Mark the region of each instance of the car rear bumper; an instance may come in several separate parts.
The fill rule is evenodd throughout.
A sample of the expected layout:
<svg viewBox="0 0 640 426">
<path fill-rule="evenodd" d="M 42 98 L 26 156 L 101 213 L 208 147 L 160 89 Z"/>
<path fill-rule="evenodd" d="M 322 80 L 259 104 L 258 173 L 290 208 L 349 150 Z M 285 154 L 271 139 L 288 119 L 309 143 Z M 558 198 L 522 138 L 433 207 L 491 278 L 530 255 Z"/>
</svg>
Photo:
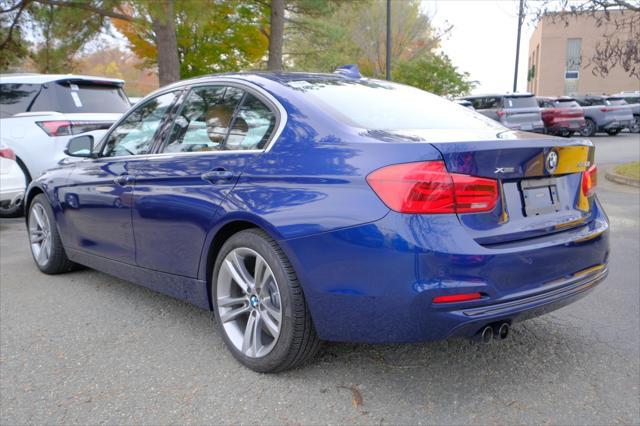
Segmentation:
<svg viewBox="0 0 640 426">
<path fill-rule="evenodd" d="M 325 340 L 379 343 L 403 343 L 442 339 L 452 336 L 471 336 L 487 324 L 499 321 L 513 322 L 559 308 L 581 297 L 605 278 L 609 249 L 608 220 L 596 201 L 593 221 L 580 227 L 516 243 L 486 247 L 475 242 L 463 228 L 455 215 L 403 215 L 392 212 L 379 221 L 355 227 L 281 242 L 300 278 L 319 336 Z M 435 304 L 431 301 L 438 295 L 478 292 L 483 295 L 481 299 L 465 302 Z"/>
<path fill-rule="evenodd" d="M 575 131 L 579 131 L 585 127 L 585 123 L 584 119 L 578 119 L 574 120 L 559 121 L 551 123 L 547 126 L 547 130 L 550 132 Z"/>
</svg>

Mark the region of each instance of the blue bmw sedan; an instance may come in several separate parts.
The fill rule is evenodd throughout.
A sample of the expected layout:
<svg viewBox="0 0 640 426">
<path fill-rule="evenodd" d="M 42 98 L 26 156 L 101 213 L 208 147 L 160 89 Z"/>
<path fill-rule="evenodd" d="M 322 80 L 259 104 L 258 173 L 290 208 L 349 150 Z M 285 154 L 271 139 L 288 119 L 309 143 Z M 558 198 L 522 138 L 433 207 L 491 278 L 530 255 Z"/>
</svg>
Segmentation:
<svg viewBox="0 0 640 426">
<path fill-rule="evenodd" d="M 284 73 L 241 73 L 201 77 L 167 86 L 141 100 L 98 141 L 83 135 L 70 140 L 66 154 L 76 157 L 34 180 L 27 190 L 25 206 L 31 250 L 37 267 L 46 274 L 64 273 L 82 264 L 214 311 L 216 326 L 232 354 L 244 365 L 259 372 L 275 372 L 294 367 L 313 356 L 321 340 L 382 343 L 418 342 L 452 337 L 505 338 L 512 323 L 556 309 L 580 298 L 606 278 L 609 249 L 607 218 L 595 194 L 597 174 L 592 143 L 510 130 L 471 110 L 415 88 L 361 77 L 358 73 L 345 69 L 332 74 Z"/>
</svg>

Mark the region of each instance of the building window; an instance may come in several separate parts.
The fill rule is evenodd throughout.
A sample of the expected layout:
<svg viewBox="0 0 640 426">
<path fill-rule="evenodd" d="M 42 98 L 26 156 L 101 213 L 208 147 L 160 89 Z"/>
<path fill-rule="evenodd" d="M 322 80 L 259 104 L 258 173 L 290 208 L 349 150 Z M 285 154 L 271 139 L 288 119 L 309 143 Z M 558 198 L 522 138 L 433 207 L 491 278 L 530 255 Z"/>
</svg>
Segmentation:
<svg viewBox="0 0 640 426">
<path fill-rule="evenodd" d="M 566 63 L 564 79 L 564 94 L 569 95 L 577 93 L 578 89 L 579 72 L 581 63 L 581 38 L 569 38 L 567 40 Z"/>
</svg>

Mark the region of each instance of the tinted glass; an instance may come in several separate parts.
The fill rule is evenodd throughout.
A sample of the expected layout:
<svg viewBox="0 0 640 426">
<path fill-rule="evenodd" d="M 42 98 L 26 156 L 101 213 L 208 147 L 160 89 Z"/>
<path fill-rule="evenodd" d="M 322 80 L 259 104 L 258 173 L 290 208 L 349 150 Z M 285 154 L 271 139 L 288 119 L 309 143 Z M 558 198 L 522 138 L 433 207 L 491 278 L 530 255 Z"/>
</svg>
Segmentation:
<svg viewBox="0 0 640 426">
<path fill-rule="evenodd" d="M 625 97 L 625 101 L 626 100 L 628 104 L 635 104 L 640 103 L 640 97 Z"/>
<path fill-rule="evenodd" d="M 532 108 L 539 107 L 534 97 L 530 96 L 531 97 L 505 97 L 503 101 L 503 108 Z"/>
<path fill-rule="evenodd" d="M 41 86 L 34 84 L 9 84 L 0 84 L 0 117 L 3 118 L 28 111 L 29 106 L 36 96 Z"/>
<path fill-rule="evenodd" d="M 328 112 L 341 121 L 354 126 L 368 129 L 381 130 L 406 129 L 504 129 L 499 124 L 474 111 L 432 94 L 412 87 L 382 81 L 366 80 L 350 81 L 336 80 L 295 81 L 288 84 L 294 89 L 306 93 L 319 108 Z"/>
<path fill-rule="evenodd" d="M 130 106 L 128 99 L 121 88 L 112 85 L 78 84 L 64 82 L 62 83 L 49 83 L 43 87 L 43 89 L 31 107 L 31 111 L 55 111 L 63 113 L 122 113 L 128 110 Z"/>
<path fill-rule="evenodd" d="M 172 92 L 154 98 L 135 108 L 108 136 L 103 149 L 103 156 L 124 156 L 145 154 L 149 153 L 152 145 L 154 136 L 169 108 L 175 100 L 177 92 Z"/>
<path fill-rule="evenodd" d="M 196 88 L 191 91 L 175 121 L 169 141 L 163 152 L 184 152 L 213 151 L 222 149 L 235 111 L 243 95 L 243 91 L 234 87 L 214 86 Z"/>
<path fill-rule="evenodd" d="M 581 106 L 574 100 L 557 100 L 554 102 L 554 106 L 558 108 L 573 108 Z"/>
<path fill-rule="evenodd" d="M 274 113 L 263 103 L 258 98 L 251 94 L 247 94 L 242 105 L 233 121 L 233 124 L 224 149 L 235 150 L 262 149 L 265 146 L 275 126 L 276 119 Z"/>
<path fill-rule="evenodd" d="M 626 100 L 622 99 L 607 99 L 606 104 L 609 105 L 627 105 L 627 104 Z"/>
<path fill-rule="evenodd" d="M 604 99 L 598 98 L 592 98 L 588 99 L 588 105 L 604 105 Z"/>
</svg>

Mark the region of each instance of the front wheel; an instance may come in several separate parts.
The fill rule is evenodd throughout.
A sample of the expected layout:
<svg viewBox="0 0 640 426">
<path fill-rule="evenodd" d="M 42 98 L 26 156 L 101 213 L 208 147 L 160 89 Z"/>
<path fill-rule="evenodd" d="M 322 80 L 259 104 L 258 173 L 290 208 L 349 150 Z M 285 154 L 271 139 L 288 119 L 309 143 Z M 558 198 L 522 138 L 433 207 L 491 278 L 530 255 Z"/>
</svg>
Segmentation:
<svg viewBox="0 0 640 426">
<path fill-rule="evenodd" d="M 47 199 L 43 194 L 38 194 L 33 200 L 29 208 L 27 224 L 32 255 L 37 267 L 43 272 L 47 274 L 58 274 L 72 270 L 74 265 L 67 257 L 62 244 L 55 222 L 53 211 Z"/>
<path fill-rule="evenodd" d="M 212 296 L 216 321 L 226 345 L 237 360 L 254 371 L 268 373 L 281 371 L 295 367 L 313 356 L 319 347 L 319 342 L 301 286 L 291 265 L 275 240 L 260 230 L 251 229 L 234 234 L 223 246 L 216 261 L 212 277 Z"/>
</svg>

